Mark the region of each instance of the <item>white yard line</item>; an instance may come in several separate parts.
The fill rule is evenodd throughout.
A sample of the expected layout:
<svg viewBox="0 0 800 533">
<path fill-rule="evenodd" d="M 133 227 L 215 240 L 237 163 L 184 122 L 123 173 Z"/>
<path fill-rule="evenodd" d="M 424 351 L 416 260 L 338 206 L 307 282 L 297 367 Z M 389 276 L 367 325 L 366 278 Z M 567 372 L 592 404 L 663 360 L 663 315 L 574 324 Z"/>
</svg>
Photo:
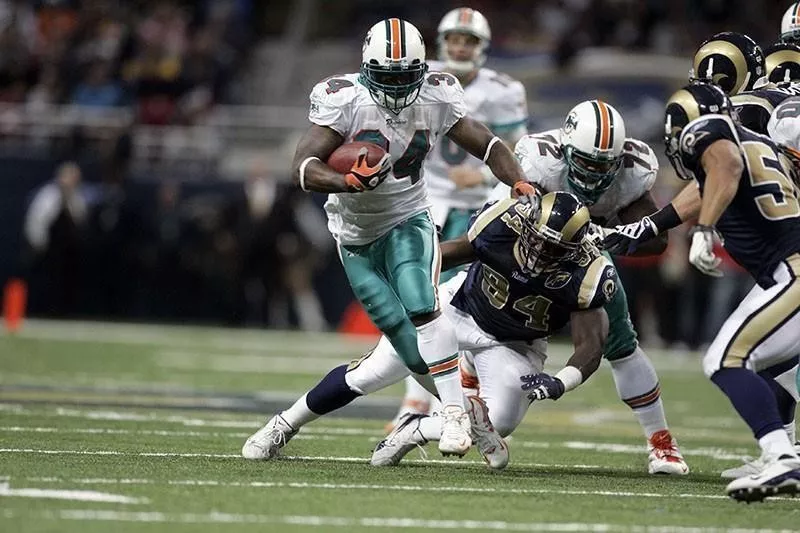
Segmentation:
<svg viewBox="0 0 800 533">
<path fill-rule="evenodd" d="M 232 482 L 213 480 L 170 480 L 111 478 L 26 478 L 27 482 L 44 483 L 60 483 L 98 485 L 157 485 L 180 486 L 208 486 L 241 488 L 349 490 L 388 491 L 412 492 L 496 494 L 524 495 L 537 494 L 545 494 L 579 496 L 600 496 L 642 498 L 679 498 L 725 500 L 727 496 L 712 494 L 694 494 L 684 493 L 676 494 L 620 491 L 538 489 L 478 487 L 452 486 L 387 485 L 377 484 L 343 484 L 296 482 Z"/>
<path fill-rule="evenodd" d="M 170 452 L 126 452 L 114 450 L 60 450 L 25 448 L 0 448 L 0 454 L 26 454 L 59 455 L 115 456 L 152 457 L 207 458 L 241 459 L 240 454 L 198 453 Z M 278 460 L 285 461 L 316 461 L 369 464 L 369 458 L 365 457 L 339 456 L 280 456 Z M 529 463 L 515 462 L 514 466 L 542 468 L 603 470 L 623 470 L 625 469 L 601 465 L 583 464 L 567 464 Z M 463 466 L 484 465 L 484 461 L 464 460 L 444 460 L 424 459 L 422 460 L 407 460 L 403 463 L 416 464 L 444 464 L 454 466 Z"/>
<path fill-rule="evenodd" d="M 39 499 L 53 499 L 73 501 L 96 502 L 130 504 L 150 503 L 146 498 L 134 498 L 121 495 L 102 492 L 82 490 L 61 490 L 30 488 L 10 488 L 9 483 L 3 482 L 0 485 L 0 497 L 15 497 Z"/>
<path fill-rule="evenodd" d="M 97 435 L 132 435 L 178 437 L 247 438 L 251 433 L 241 432 L 210 432 L 154 430 L 98 428 L 68 428 L 29 426 L 0 426 L 0 433 L 57 433 Z M 511 446 L 520 446 L 524 448 L 543 449 L 564 448 L 574 450 L 585 450 L 599 452 L 630 454 L 643 454 L 647 451 L 645 445 L 579 441 L 569 441 L 557 443 L 517 440 Z M 365 436 L 368 441 L 374 442 L 382 436 L 382 432 L 347 428 L 312 427 L 303 429 L 294 439 L 305 440 L 321 440 L 330 441 L 352 436 Z M 688 456 L 710 457 L 714 459 L 744 461 L 749 450 L 745 448 L 726 449 L 714 447 L 704 447 L 700 448 L 682 448 L 683 455 Z"/>
<path fill-rule="evenodd" d="M 2 515 L 7 518 L 40 518 L 52 520 L 157 523 L 214 524 L 277 524 L 328 528 L 335 527 L 352 529 L 357 528 L 409 528 L 443 530 L 475 530 L 580 533 L 602 533 L 618 531 L 632 533 L 721 533 L 729 530 L 723 528 L 689 527 L 662 525 L 625 525 L 602 523 L 564 522 L 524 522 L 422 519 L 403 517 L 367 517 L 359 518 L 340 516 L 235 514 L 214 512 L 204 514 L 192 513 L 130 512 L 96 509 L 74 509 L 33 513 L 5 510 Z M 736 533 L 793 533 L 792 530 L 735 528 Z"/>
</svg>

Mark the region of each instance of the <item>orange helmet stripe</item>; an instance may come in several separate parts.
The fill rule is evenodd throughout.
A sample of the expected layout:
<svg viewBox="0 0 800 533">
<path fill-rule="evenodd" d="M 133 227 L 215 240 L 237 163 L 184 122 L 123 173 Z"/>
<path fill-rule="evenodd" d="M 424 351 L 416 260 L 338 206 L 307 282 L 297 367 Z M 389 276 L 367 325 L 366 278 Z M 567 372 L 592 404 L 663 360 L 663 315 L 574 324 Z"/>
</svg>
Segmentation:
<svg viewBox="0 0 800 533">
<path fill-rule="evenodd" d="M 401 60 L 401 19 L 393 18 L 390 19 L 391 39 L 391 59 L 397 61 Z"/>
<path fill-rule="evenodd" d="M 800 1 L 796 3 L 795 7 L 794 16 L 793 15 L 794 20 L 794 24 L 796 24 L 800 23 Z"/>
<path fill-rule="evenodd" d="M 610 147 L 611 141 L 611 123 L 610 112 L 605 103 L 600 100 L 597 100 L 597 104 L 600 112 L 600 138 L 598 146 L 599 150 L 606 150 Z"/>
<path fill-rule="evenodd" d="M 473 15 L 473 10 L 470 8 L 463 8 L 460 12 L 459 23 L 466 25 L 470 23 Z"/>
</svg>

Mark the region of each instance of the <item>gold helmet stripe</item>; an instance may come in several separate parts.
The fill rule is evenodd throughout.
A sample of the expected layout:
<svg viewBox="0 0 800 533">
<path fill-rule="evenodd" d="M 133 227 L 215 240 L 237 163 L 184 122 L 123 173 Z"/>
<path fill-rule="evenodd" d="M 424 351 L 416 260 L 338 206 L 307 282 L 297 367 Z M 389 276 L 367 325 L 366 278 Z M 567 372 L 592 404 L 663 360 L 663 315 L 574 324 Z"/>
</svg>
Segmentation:
<svg viewBox="0 0 800 533">
<path fill-rule="evenodd" d="M 674 94 L 667 103 L 667 108 L 672 104 L 676 104 L 682 108 L 687 115 L 688 123 L 700 116 L 700 111 L 698 103 L 690 92 L 685 89 L 681 89 Z"/>
<path fill-rule="evenodd" d="M 800 64 L 800 52 L 793 50 L 780 50 L 771 54 L 765 58 L 766 71 L 767 77 L 771 74 L 773 70 L 783 63 L 787 62 L 791 62 Z"/>
<path fill-rule="evenodd" d="M 541 200 L 540 208 L 541 210 L 539 218 L 534 227 L 538 230 L 541 230 L 542 227 L 546 225 L 551 215 L 555 200 L 556 194 L 552 193 L 548 193 L 543 196 Z"/>
<path fill-rule="evenodd" d="M 749 74 L 746 59 L 740 49 L 728 41 L 716 40 L 708 43 L 701 47 L 696 54 L 694 60 L 694 72 L 696 77 L 701 78 L 706 78 L 706 72 L 701 71 L 699 63 L 713 55 L 721 55 L 727 57 L 734 65 L 736 72 L 736 77 L 734 85 L 729 94 L 734 95 L 739 93 L 747 83 Z M 722 73 L 712 74 L 712 81 L 715 83 L 728 76 Z"/>
<path fill-rule="evenodd" d="M 564 225 L 562 232 L 562 238 L 567 241 L 572 241 L 578 231 L 586 224 L 590 221 L 590 214 L 587 208 L 583 206 L 581 206 Z"/>
</svg>

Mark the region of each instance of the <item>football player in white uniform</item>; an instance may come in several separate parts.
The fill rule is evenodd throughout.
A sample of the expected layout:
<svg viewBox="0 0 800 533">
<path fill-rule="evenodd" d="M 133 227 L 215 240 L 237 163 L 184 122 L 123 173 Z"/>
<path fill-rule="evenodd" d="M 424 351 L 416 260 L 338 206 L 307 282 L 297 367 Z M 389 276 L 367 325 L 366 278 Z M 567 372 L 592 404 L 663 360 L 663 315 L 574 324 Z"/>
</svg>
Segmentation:
<svg viewBox="0 0 800 533">
<path fill-rule="evenodd" d="M 430 373 L 442 403 L 443 428 L 439 448 L 443 454 L 463 455 L 471 447 L 470 428 L 458 372 L 458 347 L 454 328 L 440 310 L 437 289 L 440 261 L 439 245 L 424 184 L 422 163 L 430 148 L 445 135 L 489 165 L 493 173 L 521 194 L 533 194 L 535 188 L 527 181 L 511 150 L 478 121 L 468 117 L 462 87 L 454 75 L 428 72 L 422 35 L 411 23 L 392 17 L 374 25 L 364 39 L 360 72 L 334 76 L 319 83 L 312 89 L 309 117 L 312 125 L 298 143 L 293 165 L 293 176 L 303 190 L 330 193 L 326 207 L 331 234 L 337 239 L 339 254 L 354 293 L 378 328 L 387 336 L 409 369 L 422 376 Z M 365 148 L 346 175 L 324 163 L 337 147 L 350 141 L 366 141 L 382 146 L 387 153 L 375 166 L 368 166 Z M 247 440 L 241 452 L 248 459 L 267 459 L 276 418 L 270 420 L 264 428 Z M 346 387 L 344 366 L 334 369 L 323 381 L 333 391 Z M 325 395 L 306 398 L 308 412 L 322 412 L 328 408 Z"/>
<path fill-rule="evenodd" d="M 800 96 L 795 96 L 784 100 L 772 112 L 767 127 L 767 131 L 770 137 L 777 142 L 790 146 L 796 150 L 800 150 Z M 800 46 L 794 44 L 782 43 L 779 50 L 772 54 L 767 56 L 767 67 L 770 79 L 777 78 L 785 80 L 797 87 L 800 80 Z M 776 58 L 770 63 L 770 57 Z"/>
<path fill-rule="evenodd" d="M 511 147 L 527 132 L 526 125 L 528 117 L 525 88 L 520 82 L 483 66 L 491 37 L 488 21 L 481 13 L 470 8 L 457 8 L 448 12 L 438 25 L 438 61 L 429 61 L 430 70 L 450 73 L 457 77 L 464 89 L 464 97 L 469 115 L 485 124 Z M 433 148 L 423 164 L 431 202 L 431 210 L 435 224 L 441 229 L 440 239 L 448 240 L 466 233 L 469 217 L 484 205 L 496 181 L 489 168 L 478 158 L 471 155 L 448 137 L 443 136 Z M 387 428 L 391 428 L 408 412 L 425 413 L 435 409 L 438 401 L 412 378 L 405 379 L 405 394 L 399 411 Z M 458 269 L 451 269 L 441 273 L 441 281 L 445 282 L 457 273 Z"/>
<path fill-rule="evenodd" d="M 796 43 L 800 44 L 800 2 L 793 2 L 787 9 L 784 14 L 781 23 L 781 31 L 780 40 L 783 42 Z"/>
<path fill-rule="evenodd" d="M 660 167 L 653 150 L 644 142 L 626 137 L 623 118 L 611 105 L 599 100 L 581 102 L 569 112 L 561 129 L 525 136 L 517 143 L 515 151 L 527 176 L 543 192 L 570 191 L 586 203 L 595 223 L 605 225 L 617 220 L 623 223 L 636 221 L 658 210 L 650 193 Z M 620 286 L 615 296 L 605 307 L 609 320 L 609 331 L 604 357 L 609 361 L 619 397 L 633 410 L 648 440 L 649 458 L 648 471 L 652 474 L 687 474 L 688 468 L 668 428 L 661 397 L 658 377 L 651 362 L 638 344 L 636 332 L 631 324 L 625 290 Z M 639 255 L 659 254 L 666 248 L 666 234 L 639 248 Z M 494 197 L 508 197 L 509 189 L 502 185 L 495 188 Z"/>
</svg>

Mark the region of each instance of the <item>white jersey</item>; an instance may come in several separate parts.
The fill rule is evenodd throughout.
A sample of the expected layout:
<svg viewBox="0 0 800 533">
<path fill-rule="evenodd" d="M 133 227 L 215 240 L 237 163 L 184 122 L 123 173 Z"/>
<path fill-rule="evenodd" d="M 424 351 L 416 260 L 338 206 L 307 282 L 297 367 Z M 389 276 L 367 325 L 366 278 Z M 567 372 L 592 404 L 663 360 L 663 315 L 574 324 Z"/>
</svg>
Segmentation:
<svg viewBox="0 0 800 533">
<path fill-rule="evenodd" d="M 469 116 L 487 125 L 496 135 L 513 143 L 526 133 L 527 107 L 525 88 L 520 82 L 491 69 L 481 68 L 474 79 L 463 88 Z M 478 158 L 474 157 L 444 135 L 435 146 L 424 163 L 425 173 L 431 198 L 436 223 L 441 225 L 448 211 L 452 208 L 478 209 L 484 204 L 493 186 L 492 182 L 471 188 L 458 190 L 448 176 L 450 169 L 456 166 L 465 165 L 477 169 L 484 167 L 484 163 Z M 444 69 L 444 63 L 430 61 L 431 69 Z"/>
<path fill-rule="evenodd" d="M 774 109 L 768 122 L 767 131 L 770 138 L 777 142 L 788 146 L 795 149 L 800 150 L 800 97 L 791 97 L 782 102 L 779 106 Z"/>
<path fill-rule="evenodd" d="M 367 88 L 361 84 L 357 73 L 332 77 L 317 84 L 311 92 L 309 119 L 314 124 L 330 127 L 344 137 L 344 142 L 365 141 L 383 146 L 391 155 L 393 172 L 375 189 L 358 193 L 330 194 L 325 207 L 328 217 L 328 229 L 340 244 L 361 245 L 372 242 L 412 216 L 428 209 L 429 205 L 423 180 L 422 162 L 433 144 L 467 113 L 463 90 L 455 77 L 448 74 L 433 72 L 427 74 L 417 99 L 397 115 L 379 106 L 373 101 Z"/>
<path fill-rule="evenodd" d="M 596 203 L 587 206 L 593 219 L 606 223 L 614 219 L 622 209 L 636 201 L 651 189 L 655 181 L 659 167 L 657 157 L 649 146 L 644 142 L 628 138 L 625 143 L 622 168 L 610 187 L 605 191 Z M 526 175 L 527 179 L 535 184 L 544 192 L 571 191 L 568 181 L 568 165 L 563 155 L 559 140 L 559 129 L 523 137 L 516 145 L 515 152 Z M 505 184 L 504 188 L 498 187 L 493 191 L 491 199 L 507 198 L 511 192 Z"/>
</svg>

